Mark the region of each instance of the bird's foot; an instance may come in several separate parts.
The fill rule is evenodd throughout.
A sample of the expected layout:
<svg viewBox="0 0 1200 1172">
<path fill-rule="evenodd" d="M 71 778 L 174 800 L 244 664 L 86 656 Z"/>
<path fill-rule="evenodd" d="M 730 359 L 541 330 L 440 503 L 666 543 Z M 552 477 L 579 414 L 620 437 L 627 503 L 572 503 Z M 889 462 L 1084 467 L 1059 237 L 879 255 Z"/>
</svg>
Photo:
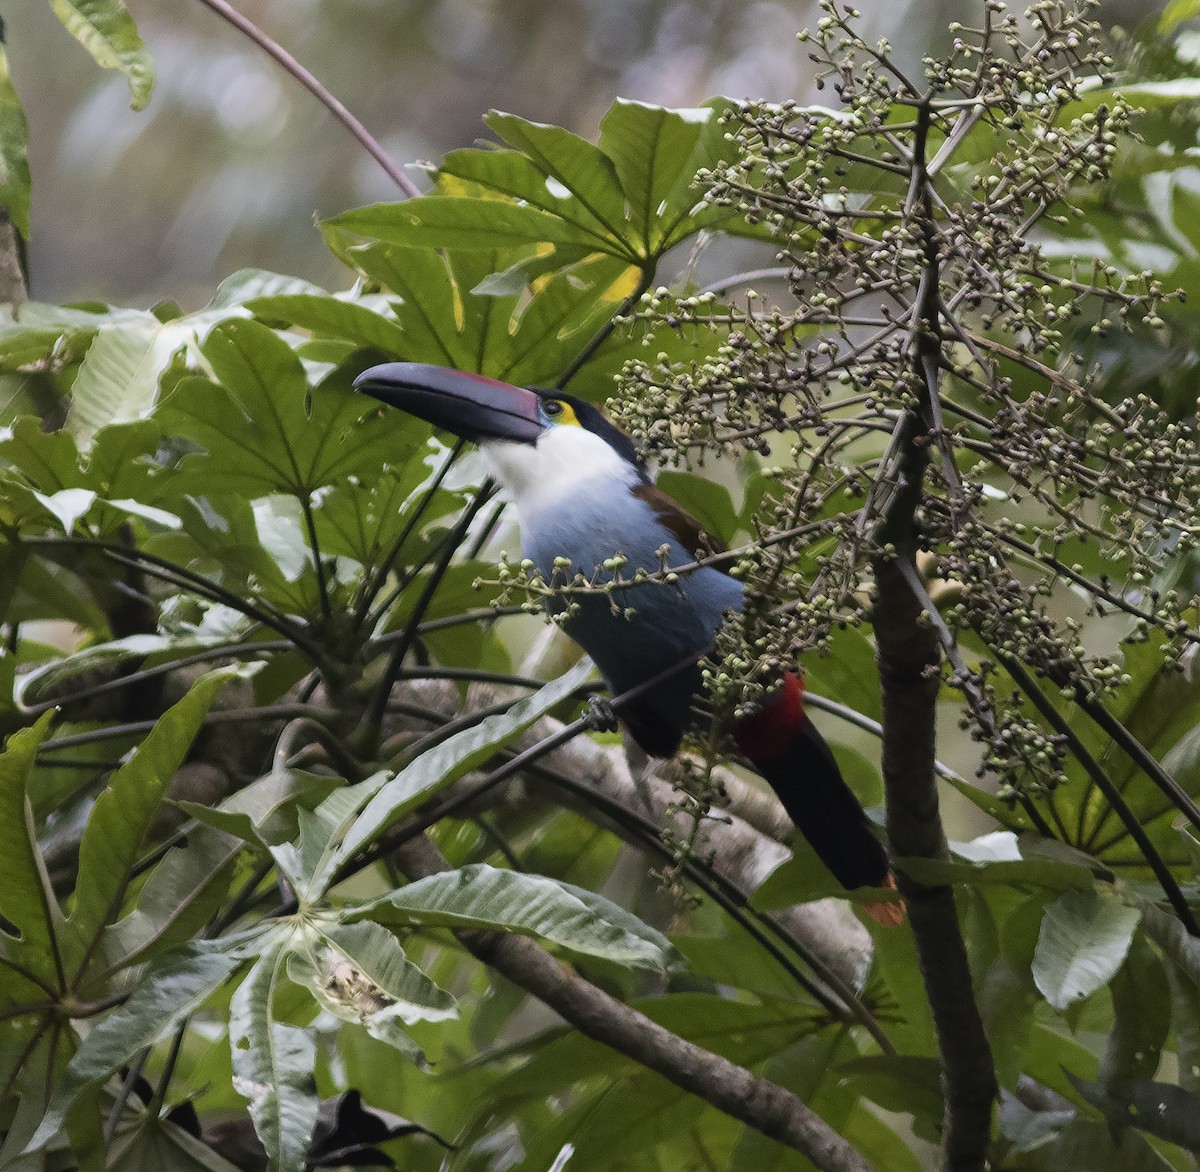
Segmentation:
<svg viewBox="0 0 1200 1172">
<path fill-rule="evenodd" d="M 906 905 L 902 898 L 884 901 L 871 902 L 860 905 L 863 912 L 882 926 L 889 928 L 896 927 L 903 923 L 906 917 Z M 890 872 L 881 884 L 883 888 L 896 891 L 897 885 L 894 877 Z"/>
<path fill-rule="evenodd" d="M 584 718 L 594 730 L 601 732 L 618 732 L 619 725 L 616 716 L 610 703 L 605 697 L 593 695 L 588 698 L 586 711 Z"/>
</svg>

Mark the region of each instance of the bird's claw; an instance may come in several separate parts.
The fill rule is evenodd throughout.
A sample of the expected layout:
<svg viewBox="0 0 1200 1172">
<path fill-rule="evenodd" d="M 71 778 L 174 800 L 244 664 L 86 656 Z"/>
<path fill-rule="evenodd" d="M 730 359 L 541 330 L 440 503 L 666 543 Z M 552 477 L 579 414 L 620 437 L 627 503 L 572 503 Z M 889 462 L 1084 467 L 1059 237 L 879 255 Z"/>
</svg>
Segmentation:
<svg viewBox="0 0 1200 1172">
<path fill-rule="evenodd" d="M 616 732 L 619 726 L 616 716 L 610 703 L 606 698 L 593 695 L 588 698 L 586 711 L 584 718 L 594 730 L 601 732 Z"/>
</svg>

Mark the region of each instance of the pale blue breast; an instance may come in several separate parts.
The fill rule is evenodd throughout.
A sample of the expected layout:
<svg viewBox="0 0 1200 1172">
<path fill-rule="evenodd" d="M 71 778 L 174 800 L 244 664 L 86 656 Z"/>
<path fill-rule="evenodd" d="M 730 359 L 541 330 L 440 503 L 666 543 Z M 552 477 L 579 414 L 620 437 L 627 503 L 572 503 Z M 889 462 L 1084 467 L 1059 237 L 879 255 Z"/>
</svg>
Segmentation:
<svg viewBox="0 0 1200 1172">
<path fill-rule="evenodd" d="M 708 646 L 728 611 L 741 609 L 743 589 L 739 582 L 707 566 L 682 577 L 677 585 L 652 583 L 622 588 L 609 595 L 575 597 L 581 609 L 564 623 L 564 629 L 589 653 L 615 692 L 620 693 Z M 693 562 L 695 552 L 684 549 L 646 503 L 631 494 L 628 486 L 601 480 L 584 486 L 562 510 L 540 510 L 536 515 L 520 517 L 525 555 L 539 567 L 548 582 L 553 578 L 555 557 L 569 558 L 574 569 L 590 580 L 604 561 L 620 553 L 628 559 L 619 574 L 628 579 L 640 567 L 652 573 L 660 570 L 659 548 L 669 546 L 668 567 Z M 601 572 L 599 581 L 612 581 L 613 572 Z M 560 612 L 566 604 L 561 598 L 550 609 Z M 555 581 L 564 581 L 561 571 Z"/>
</svg>

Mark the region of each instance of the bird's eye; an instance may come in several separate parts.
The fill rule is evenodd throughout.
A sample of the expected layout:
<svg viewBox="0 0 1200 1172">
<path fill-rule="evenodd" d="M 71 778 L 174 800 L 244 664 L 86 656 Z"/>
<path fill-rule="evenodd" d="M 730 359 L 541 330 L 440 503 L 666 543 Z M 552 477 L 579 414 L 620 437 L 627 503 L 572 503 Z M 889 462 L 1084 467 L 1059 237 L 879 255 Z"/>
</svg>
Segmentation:
<svg viewBox="0 0 1200 1172">
<path fill-rule="evenodd" d="M 562 415 L 564 410 L 564 405 L 561 401 L 555 400 L 547 400 L 543 405 L 543 409 L 546 415 L 552 418 Z"/>
</svg>

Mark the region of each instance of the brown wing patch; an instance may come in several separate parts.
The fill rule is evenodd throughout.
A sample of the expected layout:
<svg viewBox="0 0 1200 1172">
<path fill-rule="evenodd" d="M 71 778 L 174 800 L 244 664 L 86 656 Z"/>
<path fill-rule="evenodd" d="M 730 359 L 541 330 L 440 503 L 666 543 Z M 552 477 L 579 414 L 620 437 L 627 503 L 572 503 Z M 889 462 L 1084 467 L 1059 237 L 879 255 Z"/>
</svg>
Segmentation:
<svg viewBox="0 0 1200 1172">
<path fill-rule="evenodd" d="M 680 542 L 684 549 L 694 554 L 724 553 L 726 548 L 721 541 L 703 529 L 697 520 L 664 492 L 652 484 L 646 483 L 635 486 L 632 493 L 649 505 L 657 518 Z"/>
</svg>

